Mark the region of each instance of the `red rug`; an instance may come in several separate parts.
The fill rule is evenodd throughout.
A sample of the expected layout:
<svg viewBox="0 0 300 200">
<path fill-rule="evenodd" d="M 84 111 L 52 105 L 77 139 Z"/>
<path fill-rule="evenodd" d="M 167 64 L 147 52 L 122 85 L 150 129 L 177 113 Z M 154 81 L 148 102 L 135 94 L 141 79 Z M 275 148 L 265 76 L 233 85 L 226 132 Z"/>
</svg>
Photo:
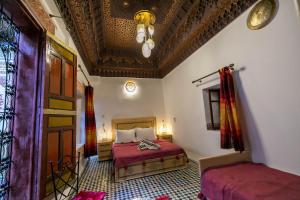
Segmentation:
<svg viewBox="0 0 300 200">
<path fill-rule="evenodd" d="M 93 192 L 81 191 L 80 193 L 75 196 L 72 200 L 103 200 L 106 195 L 106 192 Z"/>
<path fill-rule="evenodd" d="M 170 200 L 169 196 L 167 195 L 163 195 L 163 196 L 158 197 L 154 200 Z"/>
</svg>

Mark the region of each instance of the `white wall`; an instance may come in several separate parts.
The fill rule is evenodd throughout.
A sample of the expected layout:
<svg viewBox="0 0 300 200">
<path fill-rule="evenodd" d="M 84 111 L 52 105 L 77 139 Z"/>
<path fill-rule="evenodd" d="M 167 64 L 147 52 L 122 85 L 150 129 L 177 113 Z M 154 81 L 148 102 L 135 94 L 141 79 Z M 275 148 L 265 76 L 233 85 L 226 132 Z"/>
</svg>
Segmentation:
<svg viewBox="0 0 300 200">
<path fill-rule="evenodd" d="M 219 148 L 220 138 L 218 131 L 207 131 L 205 125 L 205 117 L 202 93 L 202 89 L 218 83 L 218 75 L 209 78 L 199 87 L 194 86 L 191 81 L 212 72 L 225 65 L 234 63 L 236 69 L 245 68 L 236 73 L 236 88 L 240 105 L 240 117 L 247 123 L 242 123 L 242 128 L 249 138 L 254 161 L 263 162 L 272 167 L 298 174 L 300 175 L 300 135 L 299 131 L 300 117 L 300 94 L 299 90 L 300 82 L 299 76 L 300 72 L 300 30 L 299 15 L 296 11 L 295 0 L 279 0 L 279 10 L 273 21 L 263 29 L 255 31 L 250 30 L 245 26 L 249 10 L 238 18 L 182 63 L 163 79 L 164 97 L 166 108 L 167 119 L 172 122 L 175 141 L 184 147 L 194 150 L 203 155 L 211 155 L 227 152 Z M 172 121 L 173 117 L 177 118 L 176 122 Z"/>
<path fill-rule="evenodd" d="M 96 120 L 97 131 L 98 139 L 105 137 L 102 130 L 102 124 L 105 123 L 105 127 L 108 132 L 111 133 L 111 119 L 116 118 L 146 117 L 150 117 L 153 116 L 157 117 L 157 123 L 159 128 L 161 123 L 165 116 L 165 111 L 163 101 L 162 80 L 156 79 L 144 79 L 122 78 L 112 78 L 96 77 L 93 82 L 94 88 L 94 105 Z M 126 80 L 134 80 L 138 87 L 138 91 L 136 95 L 131 97 L 126 96 L 123 91 L 123 86 Z M 104 118 L 102 117 L 104 114 Z"/>
<path fill-rule="evenodd" d="M 76 104 L 77 108 L 76 113 L 77 117 L 76 118 L 76 127 L 77 125 L 76 134 L 76 143 L 79 144 L 85 144 L 85 101 L 84 97 L 81 97 L 81 96 L 77 98 Z"/>
</svg>

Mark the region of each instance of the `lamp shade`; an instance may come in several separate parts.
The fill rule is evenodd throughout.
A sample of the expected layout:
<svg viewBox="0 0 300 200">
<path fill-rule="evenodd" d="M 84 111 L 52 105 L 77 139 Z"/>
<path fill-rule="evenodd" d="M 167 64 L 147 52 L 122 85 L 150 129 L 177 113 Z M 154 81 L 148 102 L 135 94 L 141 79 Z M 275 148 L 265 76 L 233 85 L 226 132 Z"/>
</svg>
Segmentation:
<svg viewBox="0 0 300 200">
<path fill-rule="evenodd" d="M 153 25 L 149 25 L 148 27 L 148 31 L 151 36 L 154 34 L 154 26 Z"/>
<path fill-rule="evenodd" d="M 155 43 L 154 42 L 150 37 L 146 42 L 151 50 L 155 47 Z"/>
<path fill-rule="evenodd" d="M 138 33 L 136 37 L 136 41 L 139 43 L 142 43 L 144 41 L 145 33 L 141 33 L 143 32 L 139 33 Z"/>
<path fill-rule="evenodd" d="M 145 33 L 145 25 L 143 24 L 138 24 L 137 27 L 137 34 L 142 33 L 146 34 Z"/>
<path fill-rule="evenodd" d="M 145 42 L 142 47 L 142 53 L 145 58 L 149 58 L 151 54 L 151 48 L 150 50 L 149 46 L 147 42 Z"/>
</svg>

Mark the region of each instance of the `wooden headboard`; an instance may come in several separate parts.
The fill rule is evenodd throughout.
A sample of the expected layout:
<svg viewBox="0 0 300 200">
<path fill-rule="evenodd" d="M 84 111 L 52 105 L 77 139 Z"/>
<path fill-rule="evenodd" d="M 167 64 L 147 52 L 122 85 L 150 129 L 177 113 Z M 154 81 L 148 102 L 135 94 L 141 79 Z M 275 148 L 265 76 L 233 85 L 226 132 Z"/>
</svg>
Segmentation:
<svg viewBox="0 0 300 200">
<path fill-rule="evenodd" d="M 212 156 L 208 157 L 204 157 L 199 160 L 199 164 L 200 174 L 206 170 L 207 168 L 214 167 L 222 166 L 235 163 L 248 161 L 246 162 L 251 162 L 251 152 L 247 151 L 245 151 L 241 153 L 239 152 L 235 152 L 223 155 Z"/>
<path fill-rule="evenodd" d="M 116 135 L 116 130 L 126 130 L 136 128 L 148 128 L 152 127 L 156 134 L 156 117 L 142 117 L 138 118 L 134 118 L 116 119 L 112 119 L 112 139 L 114 142 Z"/>
</svg>

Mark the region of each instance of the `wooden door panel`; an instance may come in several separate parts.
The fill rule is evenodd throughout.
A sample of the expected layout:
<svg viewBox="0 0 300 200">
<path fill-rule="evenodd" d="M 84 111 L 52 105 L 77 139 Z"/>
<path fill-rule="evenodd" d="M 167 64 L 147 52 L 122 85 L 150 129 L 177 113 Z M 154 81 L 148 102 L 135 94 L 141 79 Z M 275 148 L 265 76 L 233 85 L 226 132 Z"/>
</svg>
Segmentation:
<svg viewBox="0 0 300 200">
<path fill-rule="evenodd" d="M 56 116 L 51 116 L 49 117 L 48 126 L 50 128 L 59 127 L 63 127 L 61 128 L 72 126 L 74 125 L 73 121 L 73 116 L 62 116 L 54 115 Z"/>
<path fill-rule="evenodd" d="M 76 56 L 71 52 L 64 47 L 64 45 L 60 44 L 59 45 L 56 41 L 52 40 L 49 42 L 51 43 L 51 47 L 50 48 L 57 54 L 61 57 L 65 58 L 63 59 L 70 61 L 68 62 L 76 63 Z"/>
<path fill-rule="evenodd" d="M 74 67 L 68 63 L 65 63 L 64 70 L 65 70 L 64 77 L 64 95 L 69 97 L 73 97 L 75 95 L 73 94 L 74 88 Z"/>
<path fill-rule="evenodd" d="M 73 131 L 71 130 L 66 130 L 68 131 L 63 131 L 62 134 L 62 144 L 63 148 L 62 146 L 63 152 L 63 160 L 64 164 L 66 162 L 71 162 L 72 160 L 67 156 L 72 156 L 73 154 Z"/>
<path fill-rule="evenodd" d="M 52 109 L 67 110 L 73 110 L 73 102 L 71 101 L 57 99 L 53 98 L 49 98 L 49 108 Z"/>
<path fill-rule="evenodd" d="M 62 60 L 59 58 L 53 55 L 50 56 L 51 60 L 51 64 L 49 72 L 50 73 L 49 78 L 49 92 L 53 94 L 60 95 L 61 93 L 61 84 L 62 66 Z"/>
<path fill-rule="evenodd" d="M 57 163 L 59 159 L 59 132 L 49 132 L 48 135 L 48 141 L 47 154 L 47 158 L 48 162 L 52 161 L 55 165 L 55 170 L 57 170 Z M 50 176 L 51 172 L 50 164 L 48 164 L 47 167 L 47 176 Z"/>
</svg>

